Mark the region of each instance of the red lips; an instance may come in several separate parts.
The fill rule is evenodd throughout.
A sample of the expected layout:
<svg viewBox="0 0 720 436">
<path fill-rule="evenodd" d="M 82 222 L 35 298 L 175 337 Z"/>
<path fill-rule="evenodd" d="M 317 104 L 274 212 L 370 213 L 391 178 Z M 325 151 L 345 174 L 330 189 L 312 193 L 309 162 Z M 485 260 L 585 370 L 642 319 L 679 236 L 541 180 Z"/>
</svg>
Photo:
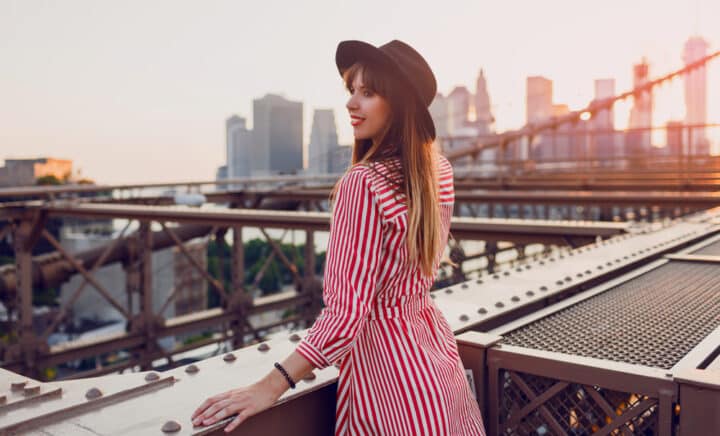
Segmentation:
<svg viewBox="0 0 720 436">
<path fill-rule="evenodd" d="M 355 115 L 351 115 L 351 123 L 353 127 L 357 126 L 362 123 L 365 119 L 365 118 Z"/>
</svg>

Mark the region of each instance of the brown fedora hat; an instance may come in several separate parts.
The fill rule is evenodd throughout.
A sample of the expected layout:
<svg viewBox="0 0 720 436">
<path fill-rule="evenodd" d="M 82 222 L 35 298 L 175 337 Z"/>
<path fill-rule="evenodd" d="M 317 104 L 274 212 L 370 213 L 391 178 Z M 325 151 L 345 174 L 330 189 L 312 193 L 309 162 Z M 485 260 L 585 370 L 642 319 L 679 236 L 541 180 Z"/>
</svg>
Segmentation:
<svg viewBox="0 0 720 436">
<path fill-rule="evenodd" d="M 402 82 L 410 85 L 409 89 L 423 109 L 422 113 L 423 121 L 426 124 L 433 139 L 435 138 L 435 127 L 428 109 L 437 92 L 437 85 L 435 77 L 427 62 L 417 51 L 407 44 L 396 39 L 378 47 L 362 41 L 350 40 L 340 42 L 337 47 L 335 61 L 341 76 L 347 68 L 358 62 L 362 63 L 366 62 L 379 65 L 391 72 L 396 73 Z"/>
</svg>

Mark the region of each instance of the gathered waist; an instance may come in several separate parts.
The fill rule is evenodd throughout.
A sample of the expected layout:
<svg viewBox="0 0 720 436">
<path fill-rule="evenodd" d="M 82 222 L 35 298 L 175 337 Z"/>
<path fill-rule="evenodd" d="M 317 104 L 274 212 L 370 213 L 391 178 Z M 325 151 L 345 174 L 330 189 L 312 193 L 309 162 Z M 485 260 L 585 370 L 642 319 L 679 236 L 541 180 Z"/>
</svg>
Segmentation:
<svg viewBox="0 0 720 436">
<path fill-rule="evenodd" d="M 382 319 L 403 318 L 411 316 L 420 312 L 423 310 L 433 306 L 433 300 L 427 292 L 422 294 L 404 295 L 390 301 L 380 299 L 376 300 L 370 311 L 368 318 L 372 320 L 375 319 Z"/>
</svg>

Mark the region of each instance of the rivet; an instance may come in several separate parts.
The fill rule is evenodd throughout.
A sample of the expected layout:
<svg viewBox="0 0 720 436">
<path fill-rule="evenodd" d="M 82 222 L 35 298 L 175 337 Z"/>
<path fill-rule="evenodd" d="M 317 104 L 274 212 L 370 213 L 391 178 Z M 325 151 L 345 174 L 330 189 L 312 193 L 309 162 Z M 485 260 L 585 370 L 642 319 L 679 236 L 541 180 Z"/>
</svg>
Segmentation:
<svg viewBox="0 0 720 436">
<path fill-rule="evenodd" d="M 86 392 L 85 397 L 89 400 L 98 398 L 102 396 L 103 395 L 101 391 L 97 388 L 93 387 Z"/>
<path fill-rule="evenodd" d="M 483 281 L 479 279 L 477 279 L 476 282 L 476 284 L 483 284 Z"/>
<path fill-rule="evenodd" d="M 494 274 L 493 277 L 495 279 L 499 279 L 499 275 L 498 274 Z"/>
<path fill-rule="evenodd" d="M 460 315 L 459 320 L 465 322 L 463 321 L 468 321 L 469 319 L 469 317 L 465 314 L 461 314 L 463 315 Z"/>
<path fill-rule="evenodd" d="M 586 270 L 585 273 L 589 275 L 593 273 L 592 272 L 591 270 Z"/>
<path fill-rule="evenodd" d="M 14 392 L 22 391 L 27 383 L 26 381 L 21 381 L 23 382 L 12 382 L 11 385 L 11 391 Z"/>
<path fill-rule="evenodd" d="M 149 372 L 151 373 L 146 374 L 145 378 L 144 376 L 145 381 L 154 381 L 159 379 L 160 378 L 158 374 L 154 372 Z"/>
<path fill-rule="evenodd" d="M 520 298 L 518 296 L 514 296 L 510 299 L 514 302 L 516 302 L 520 301 Z"/>
<path fill-rule="evenodd" d="M 311 381 L 316 379 L 316 376 L 314 372 L 309 372 L 304 378 L 303 376 L 303 380 L 307 381 Z"/>
<path fill-rule="evenodd" d="M 549 289 L 545 286 L 541 286 L 539 289 L 542 291 L 546 291 Z"/>
<path fill-rule="evenodd" d="M 527 264 L 529 265 L 525 265 L 525 268 L 529 270 L 530 269 L 532 268 L 531 265 Z"/>
<path fill-rule="evenodd" d="M 185 372 L 189 374 L 193 374 L 199 372 L 199 368 L 194 364 L 190 364 L 185 368 Z"/>
<path fill-rule="evenodd" d="M 540 261 L 539 263 L 540 265 L 544 265 L 546 263 L 544 261 Z"/>
<path fill-rule="evenodd" d="M 486 314 L 487 312 L 488 311 L 484 308 L 479 308 L 477 312 L 482 315 Z"/>
<path fill-rule="evenodd" d="M 572 281 L 572 278 L 568 276 L 566 278 L 565 276 L 565 281 L 569 282 Z"/>
<path fill-rule="evenodd" d="M 505 307 L 504 306 L 504 304 L 502 302 L 498 302 L 494 305 L 499 308 Z"/>
<path fill-rule="evenodd" d="M 431 293 L 430 296 L 433 300 L 434 299 L 436 298 L 436 295 L 433 293 Z"/>
<path fill-rule="evenodd" d="M 445 293 L 448 294 L 452 294 L 453 292 L 454 291 L 450 288 L 449 288 L 445 290 Z"/>
<path fill-rule="evenodd" d="M 463 283 L 461 286 L 462 289 L 466 289 L 468 288 L 468 284 L 467 283 Z"/>
<path fill-rule="evenodd" d="M 258 350 L 262 352 L 265 352 L 269 350 L 270 348 L 270 346 L 266 343 L 262 343 L 258 346 Z"/>
<path fill-rule="evenodd" d="M 530 290 L 526 292 L 526 295 L 529 296 L 533 296 L 534 294 L 534 292 Z"/>
<path fill-rule="evenodd" d="M 671 373 L 666 373 L 665 376 L 669 378 L 672 378 L 673 376 L 673 374 Z"/>
<path fill-rule="evenodd" d="M 40 391 L 40 385 L 31 385 L 33 386 L 28 386 L 24 387 L 23 392 L 25 396 L 35 395 L 39 393 Z"/>
<path fill-rule="evenodd" d="M 223 360 L 226 362 L 232 362 L 236 360 L 236 356 L 232 353 L 228 353 L 223 356 Z"/>
<path fill-rule="evenodd" d="M 509 271 L 505 271 L 503 274 L 506 276 L 509 276 L 510 274 L 510 272 Z"/>
<path fill-rule="evenodd" d="M 582 273 L 578 273 L 577 272 L 576 277 L 581 278 L 582 278 L 583 274 Z"/>
<path fill-rule="evenodd" d="M 561 280 L 559 280 L 555 282 L 557 283 L 555 284 L 559 285 L 563 285 L 565 283 Z"/>
<path fill-rule="evenodd" d="M 181 430 L 181 426 L 178 422 L 170 420 L 170 421 L 165 422 L 161 429 L 163 433 L 173 433 L 177 432 Z"/>
<path fill-rule="evenodd" d="M 301 338 L 298 334 L 294 333 L 289 338 L 291 342 L 297 342 L 301 340 Z"/>
</svg>

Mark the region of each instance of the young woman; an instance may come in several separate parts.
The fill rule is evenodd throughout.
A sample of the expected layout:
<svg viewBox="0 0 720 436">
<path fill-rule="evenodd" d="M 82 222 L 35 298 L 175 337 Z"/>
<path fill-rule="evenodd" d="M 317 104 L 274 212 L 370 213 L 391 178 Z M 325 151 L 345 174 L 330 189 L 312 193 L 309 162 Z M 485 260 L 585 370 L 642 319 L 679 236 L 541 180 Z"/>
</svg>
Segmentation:
<svg viewBox="0 0 720 436">
<path fill-rule="evenodd" d="M 219 394 L 205 401 L 192 415 L 194 425 L 209 425 L 236 413 L 238 415 L 225 429 L 231 431 L 247 418 L 271 406 L 290 386 L 316 368 L 321 369 L 333 364 L 339 367 L 336 413 L 336 435 L 485 435 L 481 415 L 469 388 L 450 327 L 429 296 L 447 240 L 454 201 L 452 166 L 432 148 L 436 132 L 428 108 L 436 93 L 436 80 L 425 59 L 407 44 L 396 40 L 379 47 L 358 41 L 343 41 L 337 48 L 336 63 L 350 94 L 347 106 L 355 136 L 351 166 L 337 184 L 331 197 L 334 201 L 323 286 L 324 308 L 296 350 L 256 384 Z"/>
</svg>

